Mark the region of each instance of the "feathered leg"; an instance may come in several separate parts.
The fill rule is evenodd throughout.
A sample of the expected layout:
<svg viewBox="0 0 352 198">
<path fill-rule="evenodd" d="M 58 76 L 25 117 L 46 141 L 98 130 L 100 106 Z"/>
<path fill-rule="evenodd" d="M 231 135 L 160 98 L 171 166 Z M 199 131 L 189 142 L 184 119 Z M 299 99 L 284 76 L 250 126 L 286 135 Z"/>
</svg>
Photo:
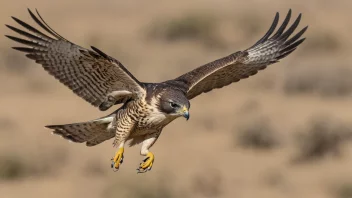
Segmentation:
<svg viewBox="0 0 352 198">
<path fill-rule="evenodd" d="M 126 111 L 121 111 L 123 112 L 118 112 L 117 116 L 116 129 L 115 139 L 113 145 L 115 146 L 113 147 L 118 146 L 118 149 L 115 155 L 111 160 L 111 168 L 115 171 L 119 170 L 120 166 L 123 162 L 124 154 L 123 156 L 125 142 L 127 141 L 130 134 L 134 129 L 135 122 L 127 115 Z"/>
<path fill-rule="evenodd" d="M 137 169 L 137 173 L 144 173 L 151 170 L 154 162 L 154 154 L 148 150 L 153 146 L 153 145 L 156 141 L 160 135 L 161 131 L 158 132 L 146 135 L 145 140 L 143 141 L 140 153 L 143 156 L 147 156 L 139 166 Z"/>
</svg>

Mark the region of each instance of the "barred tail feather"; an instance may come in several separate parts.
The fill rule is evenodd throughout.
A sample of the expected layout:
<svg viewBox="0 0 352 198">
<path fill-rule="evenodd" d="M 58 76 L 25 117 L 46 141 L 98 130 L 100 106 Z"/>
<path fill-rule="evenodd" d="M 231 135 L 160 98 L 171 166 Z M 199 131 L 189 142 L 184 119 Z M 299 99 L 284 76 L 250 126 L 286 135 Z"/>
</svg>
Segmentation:
<svg viewBox="0 0 352 198">
<path fill-rule="evenodd" d="M 60 135 L 65 139 L 69 140 L 73 142 L 80 143 L 86 142 L 86 146 L 93 146 L 103 142 L 115 136 L 114 131 L 108 130 L 108 127 L 111 122 L 113 122 L 113 117 L 107 117 L 103 118 L 86 122 L 68 124 L 60 125 L 49 125 L 45 127 L 53 130 L 53 134 Z"/>
</svg>

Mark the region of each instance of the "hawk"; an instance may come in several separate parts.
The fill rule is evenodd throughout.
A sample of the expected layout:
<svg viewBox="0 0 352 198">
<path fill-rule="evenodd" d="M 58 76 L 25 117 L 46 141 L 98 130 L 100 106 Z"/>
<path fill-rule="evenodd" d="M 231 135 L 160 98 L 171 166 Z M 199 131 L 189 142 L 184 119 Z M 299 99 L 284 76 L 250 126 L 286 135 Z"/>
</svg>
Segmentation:
<svg viewBox="0 0 352 198">
<path fill-rule="evenodd" d="M 25 47 L 13 47 L 13 49 L 26 53 L 26 57 L 41 65 L 45 70 L 83 99 L 103 112 L 115 105 L 122 104 L 117 110 L 106 116 L 86 122 L 58 125 L 45 126 L 56 134 L 77 143 L 84 143 L 88 146 L 94 146 L 114 137 L 113 146 L 117 148 L 117 152 L 111 160 L 111 168 L 118 171 L 123 161 L 126 142 L 131 146 L 141 143 L 140 154 L 146 157 L 138 167 L 137 172 L 143 173 L 151 170 L 154 162 L 154 154 L 149 150 L 157 140 L 165 126 L 177 118 L 183 117 L 189 120 L 190 100 L 202 94 L 228 85 L 256 74 L 259 70 L 263 70 L 269 65 L 276 63 L 294 51 L 305 39 L 300 37 L 307 31 L 308 25 L 289 39 L 301 21 L 301 13 L 286 31 L 285 30 L 291 18 L 291 8 L 281 25 L 274 34 L 279 20 L 279 12 L 275 15 L 272 25 L 263 37 L 252 46 L 245 50 L 239 51 L 199 67 L 174 79 L 158 83 L 150 83 L 142 82 L 135 78 L 119 61 L 93 46 L 89 49 L 84 48 L 69 41 L 53 30 L 43 19 L 37 10 L 33 12 L 28 8 L 29 15 L 43 30 L 39 30 L 17 18 L 12 17 L 25 31 L 9 25 L 5 26 L 27 39 L 6 35 L 10 39 L 27 46 Z"/>
</svg>

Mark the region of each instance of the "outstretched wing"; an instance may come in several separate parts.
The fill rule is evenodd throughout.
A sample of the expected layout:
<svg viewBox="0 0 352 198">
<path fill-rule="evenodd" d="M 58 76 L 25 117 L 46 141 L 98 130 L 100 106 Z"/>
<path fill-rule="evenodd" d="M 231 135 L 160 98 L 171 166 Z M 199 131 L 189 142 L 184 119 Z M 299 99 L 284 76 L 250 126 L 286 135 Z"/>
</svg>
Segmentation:
<svg viewBox="0 0 352 198">
<path fill-rule="evenodd" d="M 98 49 L 92 46 L 92 51 L 79 46 L 67 40 L 50 28 L 36 10 L 37 17 L 32 11 L 28 9 L 30 15 L 34 21 L 50 35 L 50 37 L 24 22 L 14 17 L 12 17 L 16 22 L 29 31 L 29 32 L 24 31 L 9 25 L 5 25 L 15 32 L 27 38 L 28 40 L 6 35 L 9 38 L 19 43 L 27 45 L 27 47 L 12 47 L 15 49 L 26 53 L 27 57 L 42 65 L 46 71 L 72 90 L 76 94 L 94 106 L 99 106 L 101 110 L 105 110 L 114 104 L 108 106 L 104 103 L 113 101 L 115 104 L 123 102 L 132 97 L 139 96 L 144 90 L 142 85 L 119 61 L 109 56 Z M 101 108 L 102 103 L 104 107 Z"/>
<path fill-rule="evenodd" d="M 299 39 L 307 29 L 308 26 L 304 28 L 294 36 L 288 40 L 289 36 L 295 31 L 301 19 L 301 13 L 289 29 L 285 33 L 284 31 L 290 20 L 291 16 L 291 9 L 290 9 L 283 23 L 274 35 L 270 37 L 276 28 L 279 20 L 279 14 L 277 13 L 271 26 L 268 31 L 260 40 L 247 50 L 237 52 L 226 57 L 219 59 L 197 68 L 173 80 L 167 81 L 165 82 L 180 87 L 186 90 L 188 99 L 191 99 L 203 93 L 205 93 L 217 88 L 221 88 L 232 83 L 256 74 L 259 70 L 263 70 L 269 65 L 277 62 L 291 53 L 306 39 L 304 38 Z"/>
</svg>

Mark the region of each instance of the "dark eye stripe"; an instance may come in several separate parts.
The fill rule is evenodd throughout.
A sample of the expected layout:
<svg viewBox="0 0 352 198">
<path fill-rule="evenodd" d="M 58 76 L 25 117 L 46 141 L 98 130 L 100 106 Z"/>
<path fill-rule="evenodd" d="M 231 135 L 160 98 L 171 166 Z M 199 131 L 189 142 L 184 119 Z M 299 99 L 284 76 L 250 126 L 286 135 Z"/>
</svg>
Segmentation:
<svg viewBox="0 0 352 198">
<path fill-rule="evenodd" d="M 171 107 L 174 108 L 179 107 L 179 105 L 175 103 L 171 102 L 170 103 Z"/>
</svg>

